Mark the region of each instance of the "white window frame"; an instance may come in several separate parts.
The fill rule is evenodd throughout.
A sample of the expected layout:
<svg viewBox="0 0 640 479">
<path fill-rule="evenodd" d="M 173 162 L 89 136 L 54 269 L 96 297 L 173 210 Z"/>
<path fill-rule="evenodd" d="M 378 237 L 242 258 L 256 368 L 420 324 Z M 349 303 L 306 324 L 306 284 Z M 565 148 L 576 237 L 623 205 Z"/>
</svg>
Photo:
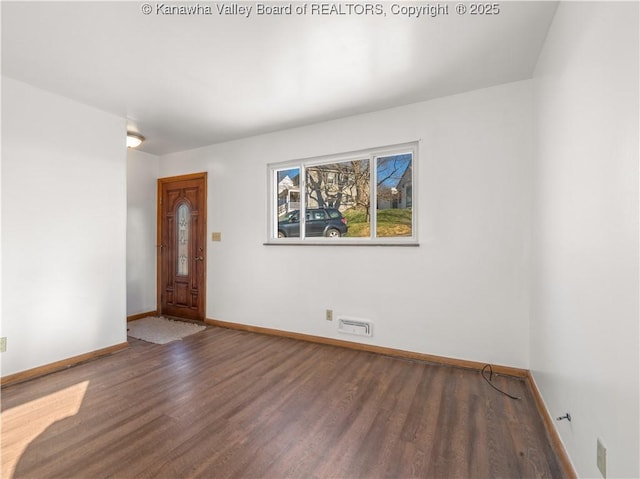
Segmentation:
<svg viewBox="0 0 640 479">
<path fill-rule="evenodd" d="M 418 151 L 419 141 L 338 154 L 267 164 L 268 189 L 267 238 L 265 245 L 330 245 L 334 246 L 357 245 L 394 246 L 418 246 L 418 195 L 419 185 L 417 185 L 418 171 Z M 306 191 L 306 168 L 325 164 L 329 164 L 361 160 L 368 160 L 370 175 L 370 237 L 344 237 L 336 238 L 314 237 L 305 237 L 306 215 L 301 213 L 306 211 L 307 196 Z M 383 157 L 411 153 L 412 195 L 412 237 L 375 237 L 377 217 L 376 213 L 377 195 L 377 159 Z M 300 212 L 300 237 L 278 238 L 278 203 L 277 198 L 278 184 L 277 171 L 299 168 L 300 182 L 299 188 Z"/>
</svg>

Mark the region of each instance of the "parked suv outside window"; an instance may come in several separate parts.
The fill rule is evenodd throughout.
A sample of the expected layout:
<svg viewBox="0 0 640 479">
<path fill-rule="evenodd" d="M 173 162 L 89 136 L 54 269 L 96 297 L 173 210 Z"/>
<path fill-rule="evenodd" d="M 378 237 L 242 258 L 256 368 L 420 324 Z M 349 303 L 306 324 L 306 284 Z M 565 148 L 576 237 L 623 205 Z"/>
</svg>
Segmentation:
<svg viewBox="0 0 640 479">
<path fill-rule="evenodd" d="M 347 221 L 337 209 L 333 208 L 317 208 L 313 209 L 307 209 L 305 223 L 307 237 L 316 237 L 323 236 L 332 238 L 341 237 L 347 233 Z M 279 218 L 278 225 L 278 237 L 300 237 L 300 231 L 299 210 L 293 210 Z"/>
</svg>

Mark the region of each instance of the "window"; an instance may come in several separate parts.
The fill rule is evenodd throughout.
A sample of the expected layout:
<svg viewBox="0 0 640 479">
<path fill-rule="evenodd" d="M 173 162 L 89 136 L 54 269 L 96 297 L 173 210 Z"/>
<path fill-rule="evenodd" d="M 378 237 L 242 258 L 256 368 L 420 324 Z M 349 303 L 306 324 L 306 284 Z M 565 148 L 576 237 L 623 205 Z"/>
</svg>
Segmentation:
<svg viewBox="0 0 640 479">
<path fill-rule="evenodd" d="M 403 145 L 328 157 L 316 158 L 268 165 L 270 205 L 268 244 L 417 244 L 416 219 L 414 200 L 416 192 L 413 182 L 416 166 L 417 143 Z"/>
<path fill-rule="evenodd" d="M 187 276 L 189 272 L 188 244 L 189 236 L 190 210 L 188 204 L 182 203 L 177 209 L 177 220 L 176 224 L 177 228 L 177 237 L 178 249 L 176 270 L 178 275 L 183 276 Z"/>
</svg>

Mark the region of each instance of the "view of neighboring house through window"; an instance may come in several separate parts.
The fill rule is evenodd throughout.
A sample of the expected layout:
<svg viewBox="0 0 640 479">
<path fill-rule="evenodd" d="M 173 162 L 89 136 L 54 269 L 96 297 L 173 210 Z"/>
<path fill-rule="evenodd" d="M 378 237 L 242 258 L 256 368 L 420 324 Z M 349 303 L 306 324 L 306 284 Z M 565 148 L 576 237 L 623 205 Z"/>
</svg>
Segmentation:
<svg viewBox="0 0 640 479">
<path fill-rule="evenodd" d="M 370 205 L 370 171 L 368 159 L 362 159 L 309 166 L 305 168 L 306 176 L 306 205 L 307 209 L 324 208 L 330 208 L 338 210 L 346 219 L 347 231 L 345 237 L 369 237 L 369 216 L 365 212 L 369 211 Z"/>
<path fill-rule="evenodd" d="M 376 224 L 376 236 L 381 237 L 395 237 L 412 236 L 412 157 L 410 153 L 376 158 L 377 168 L 376 183 L 377 187 Z"/>
<path fill-rule="evenodd" d="M 280 170 L 276 170 L 277 186 L 277 217 L 284 219 L 288 222 L 299 217 L 298 213 L 301 206 L 300 199 L 300 167 Z M 299 237 L 299 230 L 290 234 L 289 237 Z"/>
<path fill-rule="evenodd" d="M 376 243 L 403 242 L 415 242 L 415 214 L 413 200 L 413 175 L 417 144 L 399 146 L 331 157 L 269 165 L 272 216 L 270 223 L 270 239 L 299 242 L 307 239 L 334 242 L 365 240 Z"/>
</svg>

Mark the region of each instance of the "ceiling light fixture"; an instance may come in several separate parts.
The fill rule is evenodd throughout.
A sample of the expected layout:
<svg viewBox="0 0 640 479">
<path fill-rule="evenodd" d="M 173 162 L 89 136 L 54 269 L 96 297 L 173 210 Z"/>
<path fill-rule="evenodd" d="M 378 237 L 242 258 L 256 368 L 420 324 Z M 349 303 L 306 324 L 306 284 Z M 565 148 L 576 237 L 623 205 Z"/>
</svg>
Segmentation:
<svg viewBox="0 0 640 479">
<path fill-rule="evenodd" d="M 128 148 L 135 148 L 139 146 L 145 139 L 143 136 L 138 133 L 128 131 L 127 134 L 127 139 L 126 143 Z"/>
</svg>

